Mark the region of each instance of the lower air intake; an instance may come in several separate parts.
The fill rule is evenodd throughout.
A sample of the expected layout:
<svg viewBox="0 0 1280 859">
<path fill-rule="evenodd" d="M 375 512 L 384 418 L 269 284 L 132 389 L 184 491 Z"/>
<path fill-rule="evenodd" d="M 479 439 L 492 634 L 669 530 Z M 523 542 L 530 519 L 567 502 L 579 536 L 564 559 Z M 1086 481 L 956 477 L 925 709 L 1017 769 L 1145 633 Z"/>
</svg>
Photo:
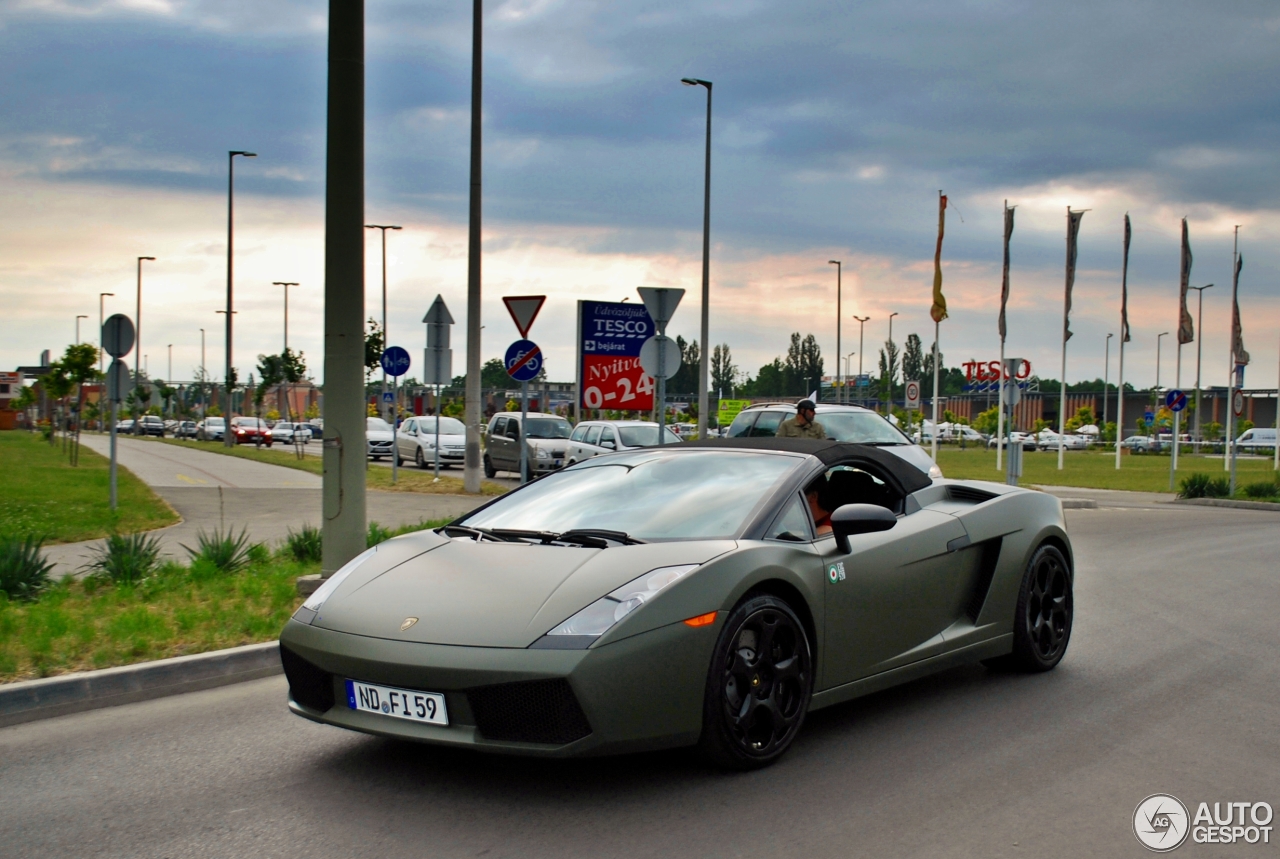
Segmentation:
<svg viewBox="0 0 1280 859">
<path fill-rule="evenodd" d="M 280 650 L 283 667 L 289 684 L 292 697 L 299 704 L 309 709 L 323 713 L 334 707 L 333 676 L 312 664 L 282 645 Z"/>
<path fill-rule="evenodd" d="M 591 728 L 568 682 L 564 678 L 504 684 L 475 689 L 468 692 L 468 698 L 478 729 L 484 738 L 497 741 L 512 741 L 558 745 L 567 744 L 591 734 Z"/>
</svg>

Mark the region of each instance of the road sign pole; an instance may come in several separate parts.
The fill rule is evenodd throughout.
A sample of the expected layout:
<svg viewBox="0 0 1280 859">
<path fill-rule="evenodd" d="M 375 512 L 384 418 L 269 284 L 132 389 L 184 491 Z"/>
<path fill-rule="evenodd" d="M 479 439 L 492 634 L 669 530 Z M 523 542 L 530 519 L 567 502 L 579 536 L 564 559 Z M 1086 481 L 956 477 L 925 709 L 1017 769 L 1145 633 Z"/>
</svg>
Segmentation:
<svg viewBox="0 0 1280 859">
<path fill-rule="evenodd" d="M 114 511 L 117 507 L 117 430 L 119 403 L 113 399 L 111 403 L 110 452 L 109 487 L 110 509 Z"/>
<path fill-rule="evenodd" d="M 528 460 L 527 427 L 528 387 L 528 381 L 522 381 L 521 418 L 520 441 L 521 446 L 520 453 L 520 477 L 522 485 L 528 482 Z"/>
<path fill-rule="evenodd" d="M 438 482 L 440 473 L 440 442 L 441 396 L 441 388 L 438 383 L 436 386 L 435 405 L 435 432 L 434 455 L 434 478 L 433 482 Z"/>
<path fill-rule="evenodd" d="M 395 486 L 398 481 L 398 467 L 400 458 L 398 442 L 398 429 L 397 425 L 398 411 L 398 403 L 399 377 L 395 375 L 392 379 L 392 391 L 391 418 L 393 450 L 392 455 L 392 481 Z"/>
</svg>

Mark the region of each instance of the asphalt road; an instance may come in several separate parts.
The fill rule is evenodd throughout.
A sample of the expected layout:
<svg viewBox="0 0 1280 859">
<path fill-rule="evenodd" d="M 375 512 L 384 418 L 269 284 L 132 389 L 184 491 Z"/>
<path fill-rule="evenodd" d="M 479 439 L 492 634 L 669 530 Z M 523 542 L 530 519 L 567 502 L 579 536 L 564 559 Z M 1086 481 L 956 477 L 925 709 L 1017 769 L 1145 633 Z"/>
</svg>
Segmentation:
<svg viewBox="0 0 1280 859">
<path fill-rule="evenodd" d="M 1280 623 L 1279 514 L 1151 505 L 1069 512 L 1078 557 L 1075 637 L 1057 671 L 1029 677 L 966 667 L 811 715 L 793 750 L 776 767 L 752 774 L 722 774 L 682 751 L 575 762 L 544 762 L 432 749 L 352 734 L 292 717 L 284 708 L 285 681 L 278 678 L 0 730 L 0 853 L 6 856 L 319 857 L 1018 857 L 1147 856 L 1130 829 L 1135 805 L 1150 794 L 1168 791 L 1187 804 L 1263 800 L 1280 809 Z M 1176 855 L 1262 857 L 1280 850 L 1272 845 L 1182 845 Z"/>
</svg>

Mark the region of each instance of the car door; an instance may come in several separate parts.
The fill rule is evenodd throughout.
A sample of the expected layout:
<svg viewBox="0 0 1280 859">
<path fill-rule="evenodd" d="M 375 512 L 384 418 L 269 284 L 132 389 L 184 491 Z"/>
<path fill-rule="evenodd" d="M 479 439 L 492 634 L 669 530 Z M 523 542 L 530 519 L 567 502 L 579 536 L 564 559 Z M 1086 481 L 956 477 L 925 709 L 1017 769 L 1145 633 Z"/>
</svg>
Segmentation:
<svg viewBox="0 0 1280 859">
<path fill-rule="evenodd" d="M 613 427 L 607 425 L 602 427 L 598 445 L 603 449 L 599 452 L 609 452 L 616 451 L 618 447 L 615 431 Z"/>
<path fill-rule="evenodd" d="M 414 459 L 417 442 L 417 422 L 414 418 L 404 422 L 396 433 L 396 445 L 399 456 L 406 459 Z"/>
<path fill-rule="evenodd" d="M 507 464 L 509 471 L 519 471 L 520 449 L 522 441 L 520 420 L 514 416 L 509 416 L 506 431 L 506 444 L 504 448 L 504 460 Z"/>
<path fill-rule="evenodd" d="M 827 572 L 825 645 L 827 656 L 824 685 L 837 686 L 939 654 L 945 647 L 942 634 L 956 619 L 955 595 L 961 579 L 970 575 L 969 559 L 956 553 L 969 544 L 964 526 L 953 515 L 924 508 L 897 517 L 897 524 L 889 531 L 850 536 L 850 552 L 842 553 L 831 536 L 817 542 Z"/>
<path fill-rule="evenodd" d="M 499 463 L 506 463 L 505 448 L 508 443 L 506 437 L 507 416 L 500 416 L 495 418 L 489 429 L 487 444 L 487 453 L 495 468 L 499 467 Z"/>
<path fill-rule="evenodd" d="M 599 425 L 592 425 L 589 428 L 582 442 L 584 456 L 588 458 L 598 455 L 601 451 L 598 445 L 603 428 Z"/>
</svg>

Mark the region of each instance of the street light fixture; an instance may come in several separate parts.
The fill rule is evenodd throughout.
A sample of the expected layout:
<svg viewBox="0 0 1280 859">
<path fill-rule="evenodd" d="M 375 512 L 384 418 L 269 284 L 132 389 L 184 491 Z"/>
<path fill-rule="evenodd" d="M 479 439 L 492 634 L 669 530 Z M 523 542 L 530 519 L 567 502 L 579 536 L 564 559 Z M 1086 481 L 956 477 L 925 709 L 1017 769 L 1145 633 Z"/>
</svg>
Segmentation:
<svg viewBox="0 0 1280 859">
<path fill-rule="evenodd" d="M 693 78 L 682 78 L 681 83 L 687 86 L 704 86 L 707 94 L 707 107 L 705 161 L 703 248 L 701 311 L 701 346 L 698 376 L 698 403 L 697 438 L 706 438 L 708 420 L 709 336 L 709 217 L 711 170 L 711 138 L 712 82 Z"/>
<path fill-rule="evenodd" d="M 836 383 L 837 391 L 837 402 L 844 402 L 844 395 L 839 357 L 841 355 L 842 309 L 841 303 L 842 299 L 842 263 L 838 260 L 829 260 L 828 264 L 837 265 L 837 375 Z"/>
<path fill-rule="evenodd" d="M 889 394 L 888 407 L 887 416 L 892 417 L 893 398 L 894 384 L 893 377 L 895 369 L 890 361 L 886 361 L 886 368 L 888 372 Z M 890 314 L 889 319 L 889 334 L 887 346 L 891 347 L 893 343 L 892 332 L 892 321 L 895 316 L 899 315 L 898 311 Z M 886 354 L 887 359 L 893 356 Z"/>
<path fill-rule="evenodd" d="M 853 318 L 860 323 L 859 332 L 859 350 L 856 351 L 859 356 L 859 380 L 863 375 L 863 371 L 862 356 L 864 352 L 864 341 L 863 337 L 865 322 L 869 320 L 870 316 L 860 317 L 854 314 Z"/>
<path fill-rule="evenodd" d="M 229 151 L 228 166 L 228 216 L 227 239 L 227 296 L 225 313 L 226 317 L 226 352 L 225 359 L 226 379 L 229 383 L 232 375 L 233 319 L 233 269 L 234 157 L 239 156 L 247 158 L 256 158 L 256 153 L 245 151 Z M 229 448 L 234 446 L 234 437 L 230 430 L 231 394 L 228 386 L 228 419 L 227 430 L 224 434 L 224 445 Z"/>
<path fill-rule="evenodd" d="M 104 297 L 114 297 L 115 293 L 100 293 L 100 315 L 99 338 L 100 375 L 104 372 L 104 352 L 101 341 L 102 329 L 105 323 L 104 310 L 104 305 L 103 301 Z"/>
<path fill-rule="evenodd" d="M 80 342 L 80 320 L 83 319 L 89 318 L 88 315 L 76 315 L 75 320 L 75 342 L 78 346 Z"/>
<path fill-rule="evenodd" d="M 386 256 L 386 230 L 402 230 L 400 225 L 386 225 L 366 224 L 365 229 L 379 229 L 381 233 L 382 263 L 382 326 L 383 346 L 385 350 L 390 344 L 387 332 L 387 279 Z M 387 374 L 384 367 L 382 379 L 382 393 L 385 394 L 387 390 Z"/>
<path fill-rule="evenodd" d="M 1201 407 L 1201 364 L 1203 333 L 1202 321 L 1203 299 L 1203 291 L 1214 287 L 1213 283 L 1203 286 L 1188 286 L 1198 292 L 1198 307 L 1196 329 L 1199 333 L 1197 337 L 1197 354 L 1195 416 L 1195 440 L 1197 447 L 1202 440 L 1201 431 L 1201 419 L 1200 415 Z"/>
</svg>

